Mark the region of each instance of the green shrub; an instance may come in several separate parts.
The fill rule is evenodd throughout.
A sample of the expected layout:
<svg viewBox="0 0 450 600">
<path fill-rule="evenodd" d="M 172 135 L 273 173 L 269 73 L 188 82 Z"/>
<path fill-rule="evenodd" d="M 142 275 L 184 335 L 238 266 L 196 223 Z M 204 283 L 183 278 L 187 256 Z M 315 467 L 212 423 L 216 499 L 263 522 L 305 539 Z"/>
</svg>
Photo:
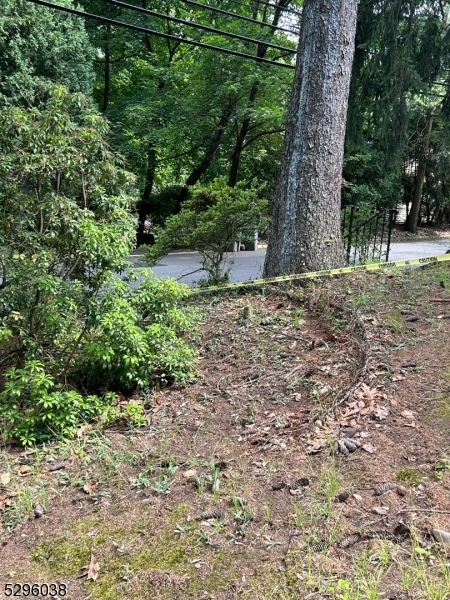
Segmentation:
<svg viewBox="0 0 450 600">
<path fill-rule="evenodd" d="M 40 361 L 30 360 L 21 368 L 13 367 L 6 372 L 4 389 L 0 394 L 0 407 L 3 421 L 9 436 L 14 438 L 24 445 L 40 442 L 62 434 L 66 435 L 71 434 L 75 431 L 80 422 L 87 421 L 106 410 L 112 398 L 108 394 L 102 399 L 95 395 L 85 396 L 74 390 L 64 390 L 61 386 L 57 386 L 51 376 L 46 372 L 45 367 Z"/>
<path fill-rule="evenodd" d="M 180 336 L 191 329 L 196 319 L 195 312 L 187 309 L 183 312 L 176 307 L 180 300 L 189 294 L 189 289 L 173 280 L 159 280 L 149 272 L 144 272 L 146 277 L 143 283 L 130 290 L 129 280 L 111 282 L 110 289 L 101 296 L 91 317 L 95 323 L 79 350 L 79 360 L 77 360 L 78 375 L 88 389 L 115 389 L 127 390 L 143 387 L 163 381 L 174 380 L 185 383 L 194 376 L 194 353 Z"/>
<path fill-rule="evenodd" d="M 202 269 L 208 273 L 207 285 L 217 285 L 229 282 L 229 272 L 232 266 L 224 267 L 223 259 L 228 247 L 235 241 L 247 237 L 253 239 L 254 231 L 264 229 L 268 222 L 268 202 L 262 195 L 263 191 L 261 187 L 246 187 L 242 183 L 233 188 L 227 186 L 224 180 L 219 178 L 207 187 L 195 187 L 191 196 L 184 204 L 180 213 L 169 218 L 163 228 L 155 228 L 156 240 L 154 245 L 148 248 L 146 258 L 150 265 L 154 265 L 157 261 L 169 252 L 177 248 L 194 249 L 202 255 Z"/>
<path fill-rule="evenodd" d="M 180 303 L 188 294 L 188 289 L 174 281 L 159 280 L 148 270 L 133 274 L 125 260 L 134 244 L 135 234 L 132 211 L 135 199 L 134 177 L 123 168 L 120 157 L 112 154 L 105 140 L 107 128 L 104 119 L 87 107 L 82 96 L 69 94 L 63 87 L 48 89 L 46 105 L 26 110 L 7 106 L 0 115 L 0 356 L 0 428 L 4 435 L 28 444 L 73 431 L 81 421 L 91 419 L 105 411 L 118 392 L 156 385 L 161 381 L 187 381 L 195 375 L 195 355 L 182 336 L 192 328 L 196 318 L 193 312 L 180 310 Z"/>
</svg>

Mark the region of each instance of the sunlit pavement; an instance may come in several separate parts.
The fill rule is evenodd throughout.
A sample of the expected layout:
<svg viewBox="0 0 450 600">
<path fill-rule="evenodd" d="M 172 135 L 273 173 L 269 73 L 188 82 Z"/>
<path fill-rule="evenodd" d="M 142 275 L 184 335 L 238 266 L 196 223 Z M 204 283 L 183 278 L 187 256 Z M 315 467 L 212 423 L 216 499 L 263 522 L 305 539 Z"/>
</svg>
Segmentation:
<svg viewBox="0 0 450 600">
<path fill-rule="evenodd" d="M 167 255 L 153 268 L 154 273 L 161 277 L 173 277 L 190 286 L 201 278 L 206 276 L 205 272 L 201 270 L 201 258 L 198 253 L 190 252 L 180 252 Z M 231 282 L 245 281 L 261 277 L 266 253 L 266 248 L 255 251 L 242 251 L 228 254 L 225 260 L 228 266 L 233 261 L 230 277 Z M 445 253 L 450 247 L 450 238 L 449 239 L 423 240 L 391 243 L 390 261 L 432 256 Z M 134 267 L 145 267 L 146 265 L 143 259 L 144 250 L 138 249 L 129 257 Z"/>
</svg>

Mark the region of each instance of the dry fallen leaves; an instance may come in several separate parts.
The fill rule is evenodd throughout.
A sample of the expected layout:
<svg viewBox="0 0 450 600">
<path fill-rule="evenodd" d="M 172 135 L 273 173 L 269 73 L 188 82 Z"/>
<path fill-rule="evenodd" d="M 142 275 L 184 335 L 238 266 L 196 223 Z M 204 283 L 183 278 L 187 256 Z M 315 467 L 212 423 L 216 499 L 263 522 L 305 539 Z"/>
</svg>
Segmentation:
<svg viewBox="0 0 450 600">
<path fill-rule="evenodd" d="M 306 442 L 307 442 L 306 453 L 311 454 L 318 453 L 323 448 L 327 447 L 330 441 L 335 438 L 338 428 L 338 423 L 331 418 L 327 418 L 325 425 L 321 420 L 315 421 L 314 428 L 312 432 L 308 434 Z"/>
<path fill-rule="evenodd" d="M 76 433 L 78 438 L 80 438 L 84 436 L 86 434 L 92 429 L 92 425 L 88 424 L 83 424 L 77 431 Z"/>
<path fill-rule="evenodd" d="M 191 478 L 196 477 L 197 473 L 198 472 L 194 469 L 191 469 L 183 472 L 183 477 L 187 479 Z"/>
<path fill-rule="evenodd" d="M 92 553 L 91 554 L 90 561 L 89 565 L 83 567 L 82 572 L 78 577 L 80 579 L 84 577 L 88 580 L 95 581 L 98 577 L 100 566 Z"/>
<path fill-rule="evenodd" d="M 353 393 L 354 400 L 346 405 L 345 411 L 341 414 L 340 419 L 341 425 L 351 425 L 350 417 L 354 417 L 355 415 L 370 416 L 378 420 L 382 420 L 387 418 L 389 411 L 387 407 L 375 401 L 377 399 L 382 399 L 387 400 L 386 394 L 375 388 L 370 388 L 367 384 L 363 383 Z"/>
<path fill-rule="evenodd" d="M 10 483 L 11 479 L 10 473 L 6 472 L 0 475 L 0 482 L 3 486 L 7 486 Z"/>
<path fill-rule="evenodd" d="M 365 400 L 369 403 L 372 403 L 375 399 L 381 395 L 379 391 L 378 390 L 374 388 L 370 388 L 367 384 L 363 383 L 361 385 L 360 393 L 359 395 Z"/>
<path fill-rule="evenodd" d="M 369 443 L 362 445 L 362 449 L 367 452 L 371 454 L 372 454 L 375 452 L 375 448 Z"/>
<path fill-rule="evenodd" d="M 409 427 L 416 428 L 417 426 L 417 422 L 416 424 L 415 417 L 416 413 L 415 412 L 411 410 L 406 409 L 401 412 L 401 415 L 404 419 L 410 421 L 408 422 L 404 422 L 405 427 Z"/>
<path fill-rule="evenodd" d="M 317 437 L 308 439 L 308 445 L 306 449 L 306 453 L 309 454 L 314 454 L 319 452 L 322 448 L 326 447 L 327 443 L 327 438 L 323 437 Z"/>
<path fill-rule="evenodd" d="M 32 467 L 31 467 L 27 465 L 20 465 L 17 470 L 17 472 L 19 476 L 23 477 L 27 476 L 31 474 L 33 470 Z"/>
<path fill-rule="evenodd" d="M 89 495 L 93 493 L 93 492 L 96 488 L 98 484 L 98 483 L 92 480 L 90 480 L 86 482 L 87 483 L 83 486 L 83 490 Z"/>
<path fill-rule="evenodd" d="M 380 506 L 378 507 L 376 506 L 372 508 L 372 510 L 375 514 L 382 515 L 387 515 L 389 512 L 389 507 L 385 506 Z"/>
</svg>

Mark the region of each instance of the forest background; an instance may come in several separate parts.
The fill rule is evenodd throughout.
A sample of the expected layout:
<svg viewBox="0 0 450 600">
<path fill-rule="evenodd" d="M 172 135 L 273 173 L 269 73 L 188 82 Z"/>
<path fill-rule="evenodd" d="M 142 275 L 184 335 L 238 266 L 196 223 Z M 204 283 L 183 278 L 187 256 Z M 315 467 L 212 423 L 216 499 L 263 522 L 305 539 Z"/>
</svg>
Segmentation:
<svg viewBox="0 0 450 600">
<path fill-rule="evenodd" d="M 265 196 L 271 200 L 278 176 L 286 113 L 294 70 L 199 48 L 175 41 L 65 14 L 23 1 L 2 0 L 0 99 L 2 103 L 29 106 L 36 102 L 36 85 L 43 80 L 64 84 L 73 92 L 83 91 L 110 123 L 109 145 L 126 158 L 127 168 L 138 176 L 140 223 L 147 218 L 159 226 L 180 209 L 193 184 L 208 184 L 219 178 L 233 188 L 239 181 L 248 186 L 254 180 L 265 187 Z M 429 0 L 364 0 L 359 3 L 355 54 L 350 95 L 343 178 L 343 204 L 356 204 L 366 209 L 395 207 L 399 202 L 413 202 L 415 188 L 423 185 L 421 210 L 407 226 L 413 232 L 418 223 L 441 224 L 449 221 L 449 130 L 450 108 L 449 79 L 449 3 Z M 189 2 L 142 2 L 135 5 L 166 16 L 296 50 L 302 2 L 282 0 L 278 2 L 212 1 L 205 5 Z M 224 36 L 219 33 L 127 9 L 104 0 L 79 2 L 86 11 L 173 35 L 272 60 L 293 64 L 293 55 L 267 46 Z"/>
<path fill-rule="evenodd" d="M 56 587 L 74 598 L 238 598 L 246 599 L 332 597 L 338 600 L 373 600 L 380 597 L 448 600 L 450 585 L 448 546 L 450 538 L 450 407 L 448 357 L 450 276 L 446 266 L 428 265 L 423 269 L 356 272 L 340 277 L 317 278 L 306 286 L 262 286 L 203 294 L 130 265 L 129 256 L 138 241 L 146 241 L 146 218 L 182 246 L 212 241 L 221 246 L 246 226 L 268 229 L 282 155 L 287 118 L 301 15 L 310 56 L 322 65 L 333 55 L 333 67 L 318 72 L 329 97 L 302 91 L 310 106 L 345 107 L 328 81 L 347 78 L 350 61 L 335 61 L 340 38 L 348 51 L 355 34 L 343 16 L 355 13 L 356 0 L 134 0 L 135 11 L 114 0 L 57 0 L 69 10 L 73 7 L 130 25 L 131 29 L 37 5 L 44 0 L 0 0 L 0 585 L 14 586 L 44 595 Z M 359 205 L 357 217 L 407 201 L 412 206 L 407 227 L 413 233 L 418 223 L 445 227 L 450 219 L 449 92 L 450 6 L 448 0 L 362 0 L 359 4 L 343 168 L 332 170 L 312 162 L 310 181 L 342 184 L 342 206 Z M 335 237 L 324 234 L 331 194 L 316 185 L 325 202 L 311 241 L 339 245 L 339 194 L 333 193 Z M 303 138 L 328 152 L 327 107 Z M 322 21 L 328 27 L 329 54 L 310 33 Z M 170 239 L 162 232 L 151 249 Z"/>
</svg>

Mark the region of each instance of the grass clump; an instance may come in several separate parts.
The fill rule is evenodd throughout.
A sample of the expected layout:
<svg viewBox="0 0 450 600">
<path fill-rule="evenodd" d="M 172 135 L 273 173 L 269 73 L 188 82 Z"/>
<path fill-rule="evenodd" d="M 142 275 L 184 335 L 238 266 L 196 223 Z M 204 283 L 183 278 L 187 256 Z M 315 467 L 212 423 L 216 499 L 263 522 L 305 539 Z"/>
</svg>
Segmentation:
<svg viewBox="0 0 450 600">
<path fill-rule="evenodd" d="M 406 483 L 412 486 L 418 486 L 422 480 L 422 475 L 418 470 L 410 468 L 401 468 L 396 473 L 396 480 L 402 483 Z"/>
</svg>

